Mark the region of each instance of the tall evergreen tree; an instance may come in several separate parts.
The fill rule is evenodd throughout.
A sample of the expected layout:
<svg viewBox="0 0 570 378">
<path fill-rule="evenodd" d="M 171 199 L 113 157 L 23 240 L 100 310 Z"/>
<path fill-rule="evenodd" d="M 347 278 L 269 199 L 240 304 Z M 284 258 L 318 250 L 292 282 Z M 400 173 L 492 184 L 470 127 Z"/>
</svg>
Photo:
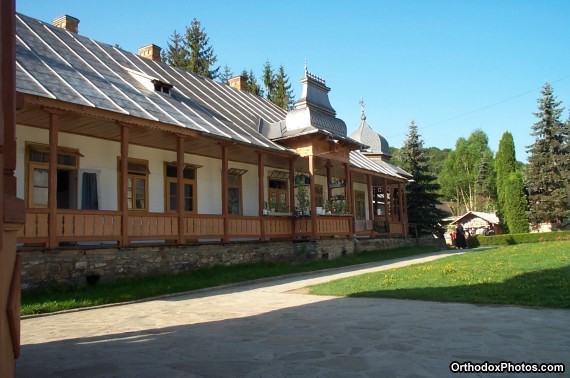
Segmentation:
<svg viewBox="0 0 570 378">
<path fill-rule="evenodd" d="M 539 119 L 532 127 L 532 134 L 535 138 L 535 142 L 526 151 L 530 153 L 526 175 L 526 183 L 528 190 L 530 210 L 529 219 L 535 225 L 546 222 L 555 223 L 559 226 L 565 218 L 570 217 L 570 196 L 568 182 L 570 175 L 569 125 L 560 121 L 563 110 L 560 106 L 562 102 L 556 101 L 551 85 L 546 82 L 541 91 L 542 97 L 538 101 L 538 112 L 534 115 Z"/>
<path fill-rule="evenodd" d="M 275 94 L 275 84 L 276 80 L 271 63 L 267 60 L 263 68 L 263 72 L 262 77 L 265 88 L 266 96 L 267 100 L 273 101 Z"/>
<path fill-rule="evenodd" d="M 283 65 L 280 66 L 275 77 L 274 90 L 274 94 L 272 102 L 283 109 L 287 110 L 290 109 L 294 101 L 293 93 L 291 89 L 291 84 L 289 84 L 289 79 L 285 73 Z"/>
<path fill-rule="evenodd" d="M 224 66 L 222 71 L 218 78 L 219 82 L 223 84 L 229 84 L 229 79 L 231 79 L 234 75 L 230 67 L 226 64 Z"/>
<path fill-rule="evenodd" d="M 258 96 L 263 96 L 263 90 L 260 85 L 259 85 L 255 76 L 252 70 L 248 72 L 245 68 L 242 72 L 241 76 L 245 78 L 246 78 L 246 91 L 247 91 Z"/>
<path fill-rule="evenodd" d="M 183 36 L 174 30 L 169 43 L 167 43 L 167 50 L 163 52 L 162 59 L 163 61 L 173 67 L 181 68 L 186 70 L 188 66 L 189 62 L 188 57 L 188 52 L 185 46 L 185 42 Z"/>
<path fill-rule="evenodd" d="M 423 146 L 423 141 L 418 133 L 417 126 L 413 120 L 409 126 L 407 137 L 402 148 L 400 150 L 400 157 L 402 161 L 402 167 L 413 176 L 414 182 L 408 183 L 406 188 L 408 219 L 411 224 L 416 224 L 417 229 L 419 234 L 430 234 L 434 233 L 443 234 L 444 230 L 443 223 L 443 218 L 445 218 L 445 213 L 436 207 L 440 203 L 437 192 L 439 185 L 435 182 L 436 177 L 430 174 L 428 165 L 429 161 L 429 156 L 426 150 Z"/>
<path fill-rule="evenodd" d="M 198 20 L 194 18 L 191 23 L 190 27 L 186 27 L 185 46 L 189 54 L 188 58 L 189 60 L 186 70 L 211 79 L 215 79 L 219 74 L 219 67 L 213 69 L 213 66 L 217 60 L 213 47 L 209 45 L 209 38 Z"/>
<path fill-rule="evenodd" d="M 504 203 L 504 218 L 505 222 L 508 226 L 510 233 L 525 233 L 529 231 L 529 223 L 527 214 L 528 210 L 528 204 L 524 190 L 523 177 L 521 171 L 515 171 L 510 173 L 503 184 L 504 188 L 504 194 L 505 198 Z"/>
<path fill-rule="evenodd" d="M 498 215 L 502 224 L 503 232 L 508 233 L 510 228 L 508 221 L 505 217 L 506 211 L 506 207 L 505 203 L 506 197 L 506 192 L 505 185 L 511 173 L 516 171 L 517 165 L 515 154 L 515 147 L 513 137 L 511 133 L 507 131 L 503 135 L 499 143 L 499 146 L 496 155 L 495 165 L 496 175 L 496 182 L 498 205 Z"/>
</svg>

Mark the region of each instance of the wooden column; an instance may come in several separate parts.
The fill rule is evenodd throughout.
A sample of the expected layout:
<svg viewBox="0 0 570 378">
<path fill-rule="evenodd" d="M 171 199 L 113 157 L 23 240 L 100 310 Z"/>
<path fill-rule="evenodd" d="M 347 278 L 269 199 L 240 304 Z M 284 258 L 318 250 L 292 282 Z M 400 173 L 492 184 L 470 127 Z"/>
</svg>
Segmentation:
<svg viewBox="0 0 570 378">
<path fill-rule="evenodd" d="M 121 156 L 120 161 L 119 196 L 119 200 L 121 215 L 121 235 L 120 246 L 126 246 L 130 243 L 129 234 L 128 198 L 128 158 L 129 132 L 130 126 L 124 124 L 120 124 L 121 132 L 120 148 Z"/>
<path fill-rule="evenodd" d="M 265 229 L 265 220 L 263 217 L 263 211 L 265 207 L 265 197 L 264 192 L 265 175 L 264 171 L 265 155 L 262 151 L 258 151 L 258 210 L 259 208 L 258 214 L 260 218 L 260 240 L 266 240 Z"/>
<path fill-rule="evenodd" d="M 49 112 L 49 159 L 48 168 L 49 172 L 48 179 L 48 209 L 49 213 L 48 248 L 52 249 L 57 247 L 57 158 L 58 136 L 58 119 L 59 115 L 55 112 Z"/>
<path fill-rule="evenodd" d="M 177 202 L 178 224 L 178 244 L 185 244 L 185 203 L 184 180 L 185 156 L 184 144 L 185 140 L 183 135 L 177 135 Z"/>
<path fill-rule="evenodd" d="M 295 211 L 295 191 L 294 187 L 295 173 L 295 159 L 291 158 L 290 160 L 289 158 L 289 199 L 291 213 Z M 293 221 L 294 223 L 294 218 Z M 294 226 L 293 229 L 294 231 Z"/>
<path fill-rule="evenodd" d="M 311 231 L 311 235 L 314 240 L 317 236 L 317 225 L 316 202 L 315 177 L 315 158 L 313 154 L 308 156 L 309 161 L 310 191 L 309 189 L 310 203 L 310 213 L 312 230 Z"/>
<path fill-rule="evenodd" d="M 330 187 L 332 180 L 331 165 L 330 160 L 328 160 L 326 166 L 327 187 L 327 198 L 329 205 L 331 204 L 332 196 L 332 191 Z"/>
<path fill-rule="evenodd" d="M 404 237 L 407 233 L 407 231 L 405 228 L 404 216 L 403 203 L 403 195 L 402 184 L 398 182 L 398 191 L 399 211 L 399 219 L 402 224 L 402 230 Z"/>
<path fill-rule="evenodd" d="M 228 196 L 228 165 L 227 146 L 223 144 L 221 146 L 222 164 L 221 175 L 222 191 L 221 195 L 222 207 L 222 212 L 224 228 L 222 242 L 227 243 L 229 239 L 228 234 Z"/>
<path fill-rule="evenodd" d="M 370 230 L 371 236 L 374 236 L 374 229 L 373 224 L 375 216 L 374 213 L 373 198 L 373 194 L 372 179 L 370 174 L 367 174 L 367 180 L 368 202 L 368 206 L 369 218 L 372 222 L 372 230 Z"/>
<path fill-rule="evenodd" d="M 384 178 L 383 183 L 384 209 L 384 219 L 385 221 L 389 221 L 388 215 L 389 213 L 388 191 L 388 189 L 387 180 L 388 179 Z"/>
<path fill-rule="evenodd" d="M 347 212 L 353 212 L 352 188 L 351 175 L 349 163 L 344 163 L 345 171 L 345 197 Z M 352 220 L 350 223 L 350 235 L 354 235 L 354 223 Z M 352 219 L 355 220 L 355 214 L 353 214 Z"/>
</svg>

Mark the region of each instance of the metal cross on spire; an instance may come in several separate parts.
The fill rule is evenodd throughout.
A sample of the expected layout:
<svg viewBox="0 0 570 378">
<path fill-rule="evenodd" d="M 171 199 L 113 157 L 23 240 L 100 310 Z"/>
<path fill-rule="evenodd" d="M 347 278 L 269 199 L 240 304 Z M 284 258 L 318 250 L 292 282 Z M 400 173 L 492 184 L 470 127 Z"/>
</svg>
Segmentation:
<svg viewBox="0 0 570 378">
<path fill-rule="evenodd" d="M 359 101 L 359 103 L 361 107 L 361 119 L 364 120 L 366 119 L 365 112 L 365 107 L 366 105 L 362 97 L 361 97 Z"/>
</svg>

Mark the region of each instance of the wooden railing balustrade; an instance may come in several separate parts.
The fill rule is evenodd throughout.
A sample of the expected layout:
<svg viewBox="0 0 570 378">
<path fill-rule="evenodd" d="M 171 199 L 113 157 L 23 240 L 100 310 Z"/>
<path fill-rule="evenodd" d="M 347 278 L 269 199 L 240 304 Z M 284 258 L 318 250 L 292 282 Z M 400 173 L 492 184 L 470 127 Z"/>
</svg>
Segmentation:
<svg viewBox="0 0 570 378">
<path fill-rule="evenodd" d="M 189 243 L 204 239 L 220 240 L 227 236 L 229 240 L 242 239 L 261 239 L 263 227 L 266 240 L 275 239 L 292 239 L 313 236 L 313 226 L 311 217 L 275 216 L 246 216 L 228 215 L 225 221 L 223 215 L 189 214 L 184 217 L 182 234 Z M 59 209 L 56 213 L 56 244 L 64 242 L 120 242 L 122 231 L 122 216 L 120 211 L 76 210 Z M 177 213 L 155 213 L 130 211 L 128 215 L 127 230 L 129 241 L 160 240 L 176 242 L 181 236 Z M 354 222 L 354 233 L 361 234 L 376 232 L 398 235 L 403 234 L 404 227 L 401 222 L 384 222 L 380 224 L 370 220 L 353 220 L 352 216 L 319 215 L 316 220 L 316 237 L 351 237 L 351 223 Z M 26 224 L 18 236 L 18 243 L 47 245 L 49 239 L 49 213 L 47 209 L 30 209 L 26 209 Z"/>
</svg>

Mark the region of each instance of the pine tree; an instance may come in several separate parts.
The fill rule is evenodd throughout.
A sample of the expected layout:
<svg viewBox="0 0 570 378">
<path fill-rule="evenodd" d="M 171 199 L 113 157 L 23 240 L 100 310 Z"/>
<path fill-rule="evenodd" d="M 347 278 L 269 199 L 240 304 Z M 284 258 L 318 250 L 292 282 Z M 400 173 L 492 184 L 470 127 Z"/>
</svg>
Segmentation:
<svg viewBox="0 0 570 378">
<path fill-rule="evenodd" d="M 287 75 L 285 73 L 283 65 L 281 64 L 275 77 L 274 90 L 274 94 L 272 102 L 283 109 L 287 110 L 290 109 L 294 101 L 293 93 L 291 89 Z"/>
<path fill-rule="evenodd" d="M 185 47 L 189 53 L 188 59 L 189 59 L 186 70 L 211 79 L 215 79 L 219 74 L 219 67 L 213 69 L 213 66 L 217 60 L 213 47 L 209 45 L 209 39 L 204 29 L 196 18 L 194 18 L 191 23 L 191 27 L 186 27 Z"/>
<path fill-rule="evenodd" d="M 538 112 L 534 115 L 540 120 L 532 126 L 532 135 L 536 138 L 534 143 L 528 149 L 529 155 L 526 181 L 529 197 L 529 219 L 535 225 L 542 223 L 556 223 L 559 227 L 565 218 L 570 217 L 570 196 L 568 182 L 570 171 L 569 128 L 568 124 L 560 121 L 563 110 L 560 106 L 562 102 L 556 101 L 550 84 L 546 82 L 541 91 L 542 97 L 538 101 Z"/>
<path fill-rule="evenodd" d="M 523 177 L 520 171 L 510 172 L 503 185 L 504 187 L 504 194 L 505 198 L 504 203 L 504 218 L 509 228 L 509 233 L 527 233 L 529 230 L 529 223 L 527 214 L 528 208 L 528 204 L 524 190 Z"/>
<path fill-rule="evenodd" d="M 265 88 L 266 98 L 272 102 L 275 95 L 275 86 L 276 78 L 269 60 L 267 60 L 264 66 L 263 71 L 263 76 L 262 74 L 263 81 Z"/>
<path fill-rule="evenodd" d="M 446 214 L 435 206 L 441 203 L 438 198 L 437 190 L 439 189 L 439 185 L 435 183 L 436 177 L 430 174 L 428 166 L 429 161 L 429 157 L 417 129 L 417 126 L 413 120 L 409 126 L 408 134 L 403 146 L 400 150 L 400 157 L 402 161 L 402 167 L 413 176 L 414 182 L 406 184 L 406 192 L 408 217 L 410 224 L 415 224 L 419 234 L 430 234 L 434 233 L 443 234 L 444 230 L 443 223 L 443 218 L 445 218 Z"/>
<path fill-rule="evenodd" d="M 175 29 L 168 44 L 167 42 L 167 50 L 163 52 L 162 56 L 162 60 L 166 63 L 173 67 L 180 68 L 186 70 L 188 66 L 189 62 L 188 57 L 188 51 L 186 50 L 184 40 L 181 34 L 180 35 Z"/>
<path fill-rule="evenodd" d="M 246 91 L 255 95 L 259 96 L 263 96 L 263 90 L 259 85 L 255 76 L 252 70 L 248 72 L 245 68 L 242 72 L 241 76 L 246 79 Z"/>
<path fill-rule="evenodd" d="M 226 64 L 227 65 L 224 65 L 222 73 L 219 75 L 218 79 L 221 84 L 229 84 L 229 79 L 230 79 L 235 76 L 234 75 L 230 67 Z"/>
<path fill-rule="evenodd" d="M 496 173 L 496 181 L 498 204 L 498 215 L 500 220 L 501 220 L 503 232 L 508 233 L 510 227 L 506 218 L 505 219 L 506 209 L 505 200 L 506 193 L 505 184 L 511 173 L 516 171 L 517 165 L 515 154 L 515 149 L 513 137 L 511 133 L 507 131 L 503 135 L 499 143 L 499 146 L 496 155 L 495 167 Z"/>
</svg>

